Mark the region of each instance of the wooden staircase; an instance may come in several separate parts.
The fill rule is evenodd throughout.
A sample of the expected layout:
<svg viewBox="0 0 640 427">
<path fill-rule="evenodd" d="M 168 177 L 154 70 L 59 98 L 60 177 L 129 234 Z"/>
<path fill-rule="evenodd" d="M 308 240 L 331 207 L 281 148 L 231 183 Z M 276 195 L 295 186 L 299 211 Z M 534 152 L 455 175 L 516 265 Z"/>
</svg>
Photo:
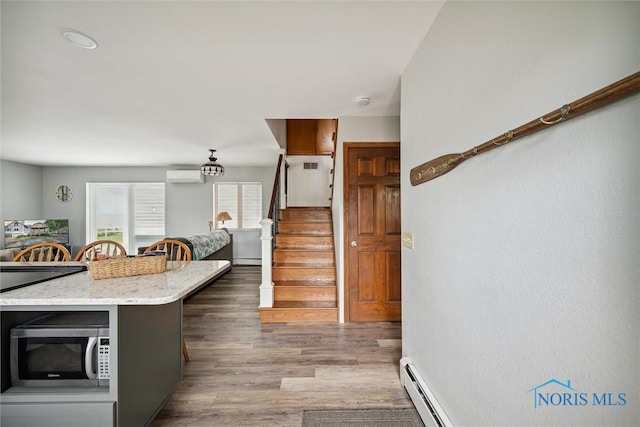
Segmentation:
<svg viewBox="0 0 640 427">
<path fill-rule="evenodd" d="M 278 233 L 274 236 L 276 248 L 273 257 L 272 279 L 274 283 L 274 307 L 260 309 L 260 322 L 337 322 L 338 318 L 333 229 L 330 207 L 313 207 L 307 208 L 291 207 L 281 211 L 281 217 L 278 227 Z"/>
</svg>

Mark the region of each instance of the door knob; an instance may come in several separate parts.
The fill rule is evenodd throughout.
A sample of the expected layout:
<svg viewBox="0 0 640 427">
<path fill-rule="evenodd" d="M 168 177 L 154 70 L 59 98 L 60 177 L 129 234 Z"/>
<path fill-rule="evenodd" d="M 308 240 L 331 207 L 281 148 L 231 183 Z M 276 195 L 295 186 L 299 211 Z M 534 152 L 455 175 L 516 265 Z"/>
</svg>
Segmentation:
<svg viewBox="0 0 640 427">
<path fill-rule="evenodd" d="M 351 243 L 350 243 L 352 247 L 357 247 L 358 245 L 357 241 L 353 240 L 355 241 L 351 241 Z"/>
</svg>

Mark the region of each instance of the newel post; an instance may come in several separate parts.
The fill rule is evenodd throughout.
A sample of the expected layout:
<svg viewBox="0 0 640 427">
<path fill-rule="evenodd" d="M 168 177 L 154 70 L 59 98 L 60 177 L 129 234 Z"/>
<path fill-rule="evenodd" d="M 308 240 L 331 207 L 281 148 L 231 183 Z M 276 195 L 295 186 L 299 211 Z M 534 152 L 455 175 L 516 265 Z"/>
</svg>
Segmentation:
<svg viewBox="0 0 640 427">
<path fill-rule="evenodd" d="M 260 223 L 262 227 L 262 234 L 261 238 L 262 242 L 262 282 L 260 286 L 260 308 L 269 308 L 273 307 L 274 295 L 273 289 L 274 285 L 272 279 L 272 241 L 273 237 L 271 233 L 273 221 L 268 218 L 264 218 Z"/>
</svg>

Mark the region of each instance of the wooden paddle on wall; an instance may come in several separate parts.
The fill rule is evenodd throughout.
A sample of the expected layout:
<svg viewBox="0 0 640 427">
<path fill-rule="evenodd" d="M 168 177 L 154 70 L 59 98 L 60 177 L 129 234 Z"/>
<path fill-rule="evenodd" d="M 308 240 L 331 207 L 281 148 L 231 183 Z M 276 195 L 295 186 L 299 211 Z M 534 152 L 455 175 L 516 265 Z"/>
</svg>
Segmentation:
<svg viewBox="0 0 640 427">
<path fill-rule="evenodd" d="M 640 71 L 627 77 L 549 113 L 542 116 L 462 153 L 447 154 L 422 164 L 412 169 L 410 173 L 411 184 L 415 186 L 445 174 L 453 169 L 466 160 L 479 154 L 486 152 L 515 140 L 565 121 L 624 98 L 640 91 Z"/>
</svg>

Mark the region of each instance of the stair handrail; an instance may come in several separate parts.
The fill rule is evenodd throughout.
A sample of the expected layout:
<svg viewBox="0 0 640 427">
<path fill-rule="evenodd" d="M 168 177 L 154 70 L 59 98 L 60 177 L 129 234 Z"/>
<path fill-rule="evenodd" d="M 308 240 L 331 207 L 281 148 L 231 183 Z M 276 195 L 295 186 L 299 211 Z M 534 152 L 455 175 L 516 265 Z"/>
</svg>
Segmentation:
<svg viewBox="0 0 640 427">
<path fill-rule="evenodd" d="M 279 204 L 280 194 L 280 179 L 281 169 L 284 162 L 284 155 L 280 153 L 276 168 L 276 172 L 272 192 L 270 203 L 269 211 L 267 217 L 274 220 L 273 215 L 275 214 L 277 215 L 276 205 Z"/>
<path fill-rule="evenodd" d="M 332 167 L 330 171 L 331 176 L 330 191 L 329 202 L 330 200 L 330 208 L 334 207 L 333 206 L 334 188 L 335 175 L 336 155 L 335 150 L 331 152 L 332 162 Z"/>
<path fill-rule="evenodd" d="M 277 165 L 273 188 L 271 198 L 269 210 L 267 217 L 272 220 L 272 236 L 275 236 L 278 232 L 278 226 L 280 218 L 280 212 L 282 205 L 282 198 L 281 200 L 282 190 L 281 186 L 283 173 L 282 172 L 283 167 L 288 169 L 288 164 L 283 154 L 280 154 Z M 272 242 L 272 253 L 275 248 L 275 238 Z M 286 197 L 287 192 L 286 184 L 284 187 L 285 197 Z M 286 180 L 286 174 L 284 176 Z"/>
<path fill-rule="evenodd" d="M 337 140 L 338 126 L 338 121 L 336 121 L 336 129 L 332 136 L 333 144 L 333 148 L 331 152 L 332 163 L 332 167 L 330 172 L 331 176 L 330 191 L 330 199 L 329 197 L 330 204 L 330 208 L 334 207 L 333 206 L 334 190 L 335 175 L 336 159 Z"/>
</svg>

